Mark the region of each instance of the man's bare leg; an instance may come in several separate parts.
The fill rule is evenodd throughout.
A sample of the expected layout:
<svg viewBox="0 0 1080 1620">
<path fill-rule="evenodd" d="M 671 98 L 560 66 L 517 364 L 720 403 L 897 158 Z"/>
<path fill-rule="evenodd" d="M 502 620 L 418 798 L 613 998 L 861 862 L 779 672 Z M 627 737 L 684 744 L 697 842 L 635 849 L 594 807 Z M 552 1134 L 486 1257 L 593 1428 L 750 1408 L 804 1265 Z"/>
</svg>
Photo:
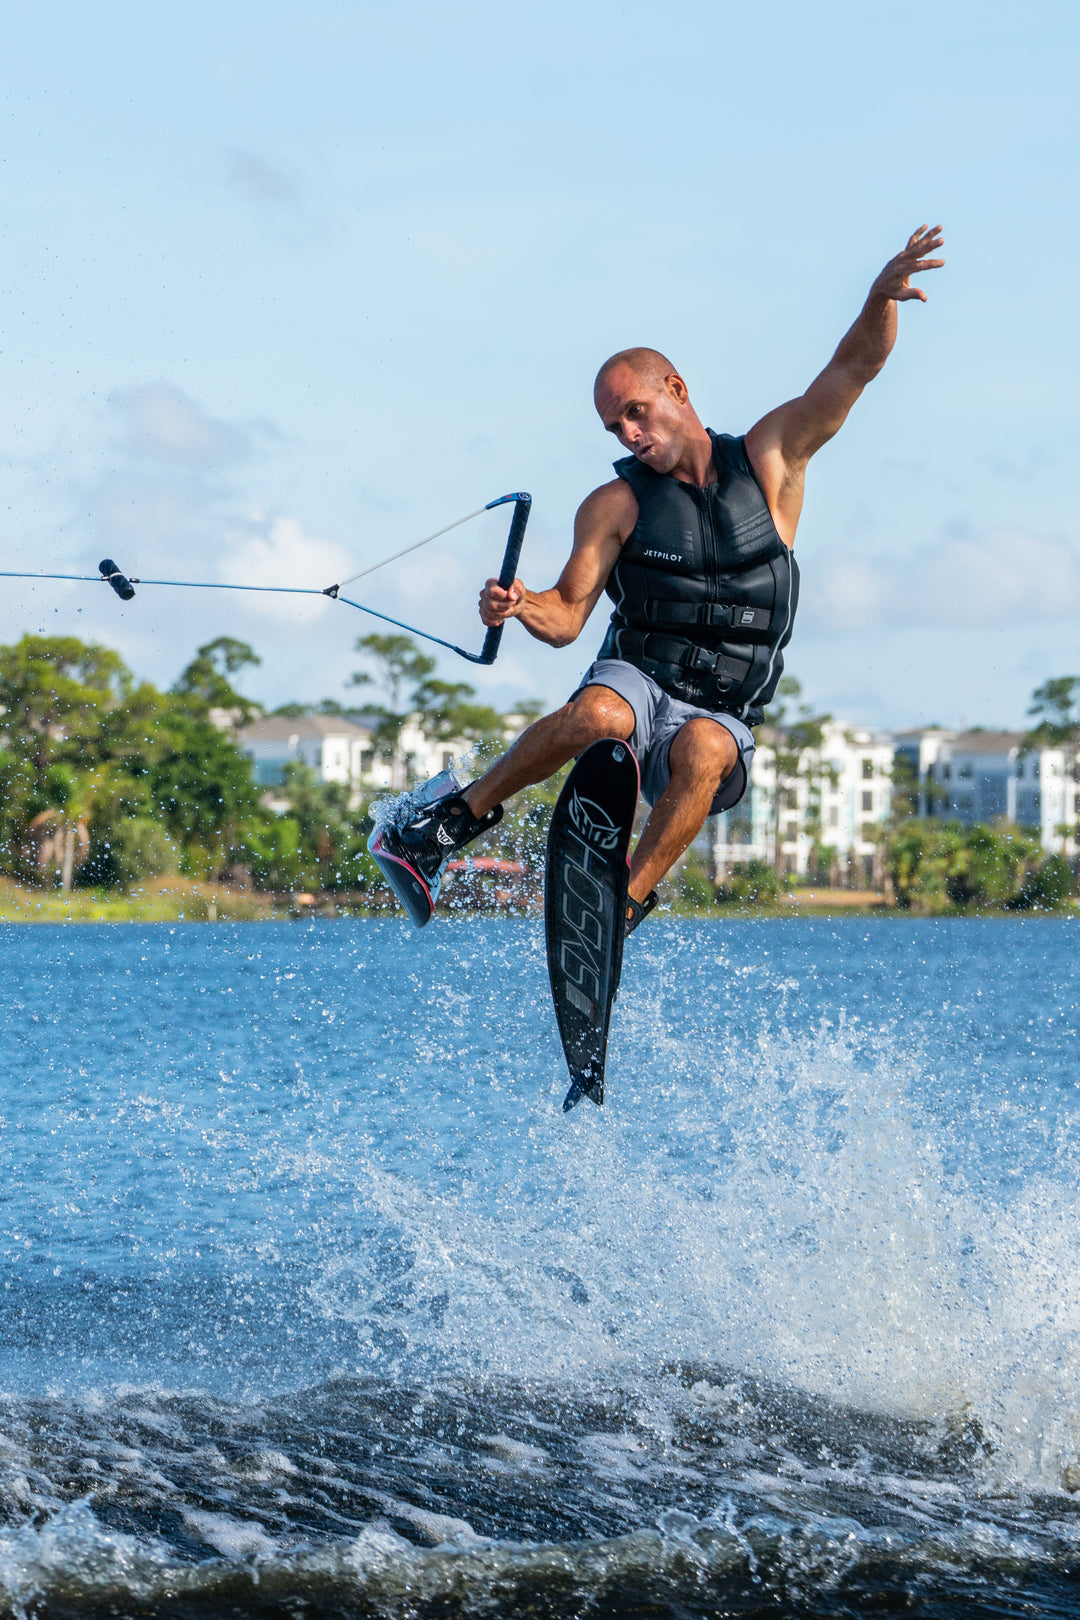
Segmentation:
<svg viewBox="0 0 1080 1620">
<path fill-rule="evenodd" d="M 584 688 L 565 706 L 531 725 L 489 770 L 466 789 L 463 796 L 477 819 L 493 807 L 524 788 L 544 781 L 595 741 L 609 736 L 630 740 L 636 720 L 629 704 L 610 688 L 593 686 Z"/>
<path fill-rule="evenodd" d="M 645 824 L 632 857 L 629 890 L 631 898 L 641 903 L 699 833 L 708 815 L 715 793 L 738 763 L 738 750 L 733 736 L 720 723 L 703 717 L 688 721 L 673 738 L 669 754 L 670 782 Z"/>
</svg>

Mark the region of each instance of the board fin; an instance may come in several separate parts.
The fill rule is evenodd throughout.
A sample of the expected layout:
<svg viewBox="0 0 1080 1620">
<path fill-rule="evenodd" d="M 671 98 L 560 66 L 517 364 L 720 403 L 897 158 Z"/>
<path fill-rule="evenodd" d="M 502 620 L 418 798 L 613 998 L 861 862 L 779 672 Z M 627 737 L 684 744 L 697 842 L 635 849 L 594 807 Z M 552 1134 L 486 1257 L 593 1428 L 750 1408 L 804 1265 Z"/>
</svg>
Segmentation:
<svg viewBox="0 0 1080 1620">
<path fill-rule="evenodd" d="M 570 1112 L 584 1096 L 598 1106 L 602 1106 L 604 1095 L 604 1074 L 595 1075 L 591 1063 L 580 1073 L 572 1077 L 572 1082 L 562 1104 L 562 1112 Z"/>
</svg>

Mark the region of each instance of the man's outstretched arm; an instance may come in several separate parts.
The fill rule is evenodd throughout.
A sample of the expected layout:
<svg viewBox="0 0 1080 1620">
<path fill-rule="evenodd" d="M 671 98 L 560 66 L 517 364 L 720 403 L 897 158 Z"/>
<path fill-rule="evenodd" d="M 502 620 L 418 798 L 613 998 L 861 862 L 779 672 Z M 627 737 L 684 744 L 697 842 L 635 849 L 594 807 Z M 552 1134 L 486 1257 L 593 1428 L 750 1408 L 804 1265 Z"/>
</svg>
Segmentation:
<svg viewBox="0 0 1080 1620">
<path fill-rule="evenodd" d="M 944 259 L 928 257 L 944 244 L 941 227 L 921 227 L 911 236 L 905 248 L 887 264 L 873 284 L 862 310 L 829 362 L 803 395 L 784 404 L 761 419 L 746 436 L 747 452 L 757 474 L 781 536 L 791 545 L 801 509 L 805 468 L 809 458 L 838 431 L 864 388 L 881 370 L 896 340 L 898 301 L 927 300 L 923 289 L 910 286 L 911 275 L 943 266 Z"/>
<path fill-rule="evenodd" d="M 479 598 L 480 617 L 488 628 L 501 625 L 511 618 L 518 618 L 533 637 L 556 647 L 566 646 L 577 638 L 604 588 L 626 537 L 631 533 L 637 518 L 637 502 L 627 483 L 619 478 L 588 495 L 576 514 L 572 553 L 555 586 L 542 592 L 529 591 L 520 579 L 504 590 L 495 579 L 488 579 Z"/>
</svg>

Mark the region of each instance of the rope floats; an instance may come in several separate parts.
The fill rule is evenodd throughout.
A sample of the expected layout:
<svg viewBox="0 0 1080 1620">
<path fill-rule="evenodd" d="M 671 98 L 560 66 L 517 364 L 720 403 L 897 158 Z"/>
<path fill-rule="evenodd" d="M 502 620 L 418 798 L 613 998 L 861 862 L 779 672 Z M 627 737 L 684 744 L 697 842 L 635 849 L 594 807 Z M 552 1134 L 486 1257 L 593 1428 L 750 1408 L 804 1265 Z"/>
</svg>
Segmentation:
<svg viewBox="0 0 1080 1620">
<path fill-rule="evenodd" d="M 310 587 L 278 587 L 217 582 L 146 579 L 125 575 L 112 558 L 103 559 L 99 565 L 99 576 L 84 576 L 67 574 L 0 571 L 0 577 L 87 582 L 106 582 L 123 602 L 130 601 L 136 595 L 135 586 L 227 590 L 277 594 L 323 595 L 452 651 L 473 664 L 489 665 L 496 660 L 502 636 L 503 626 L 487 629 L 481 653 L 473 653 L 425 630 L 414 627 L 340 594 L 343 587 L 416 550 L 487 511 L 512 502 L 514 509 L 498 577 L 501 587 L 508 588 L 515 578 L 531 506 L 531 495 L 526 492 L 514 492 L 497 498 L 407 547 L 368 566 L 338 583 L 321 589 Z"/>
</svg>

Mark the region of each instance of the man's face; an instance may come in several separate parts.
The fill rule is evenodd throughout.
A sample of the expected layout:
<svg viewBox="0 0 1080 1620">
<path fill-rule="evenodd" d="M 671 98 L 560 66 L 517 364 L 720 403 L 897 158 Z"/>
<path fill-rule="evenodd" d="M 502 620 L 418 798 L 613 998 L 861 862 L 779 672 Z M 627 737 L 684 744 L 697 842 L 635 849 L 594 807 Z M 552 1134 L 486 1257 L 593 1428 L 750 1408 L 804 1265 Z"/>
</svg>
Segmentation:
<svg viewBox="0 0 1080 1620">
<path fill-rule="evenodd" d="M 604 425 L 628 451 L 657 473 L 666 474 L 679 462 L 686 440 L 692 414 L 685 384 L 677 374 L 671 372 L 662 382 L 642 377 L 629 366 L 619 365 L 607 374 L 595 392 L 595 405 Z"/>
</svg>

